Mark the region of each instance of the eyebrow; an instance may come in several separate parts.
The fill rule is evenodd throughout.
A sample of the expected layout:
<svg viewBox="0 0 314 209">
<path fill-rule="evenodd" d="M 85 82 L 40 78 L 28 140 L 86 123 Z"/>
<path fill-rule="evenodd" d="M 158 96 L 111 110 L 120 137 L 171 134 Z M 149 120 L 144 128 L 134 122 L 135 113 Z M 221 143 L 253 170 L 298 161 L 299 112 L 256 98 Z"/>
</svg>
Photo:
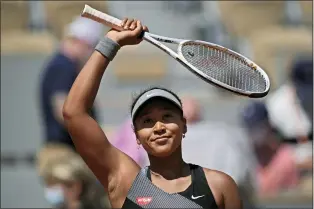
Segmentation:
<svg viewBox="0 0 314 209">
<path fill-rule="evenodd" d="M 138 118 L 141 118 L 145 116 L 150 114 L 150 112 L 146 111 L 138 115 Z M 173 111 L 174 109 L 171 107 L 164 107 L 160 109 L 165 110 L 169 110 Z"/>
</svg>

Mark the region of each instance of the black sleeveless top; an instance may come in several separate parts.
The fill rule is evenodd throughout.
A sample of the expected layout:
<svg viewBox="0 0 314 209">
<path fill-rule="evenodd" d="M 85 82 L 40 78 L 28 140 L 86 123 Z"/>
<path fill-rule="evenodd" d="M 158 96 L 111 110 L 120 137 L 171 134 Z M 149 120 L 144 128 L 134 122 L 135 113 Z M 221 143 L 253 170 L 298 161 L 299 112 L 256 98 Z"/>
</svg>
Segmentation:
<svg viewBox="0 0 314 209">
<path fill-rule="evenodd" d="M 130 209 L 153 208 L 193 208 L 216 209 L 218 208 L 211 190 L 208 185 L 205 174 L 202 167 L 195 165 L 190 164 L 192 182 L 190 186 L 184 191 L 179 193 L 172 194 L 165 192 L 156 186 L 151 182 L 151 177 L 149 167 L 142 168 L 133 183 L 129 191 L 125 201 L 121 209 Z"/>
</svg>

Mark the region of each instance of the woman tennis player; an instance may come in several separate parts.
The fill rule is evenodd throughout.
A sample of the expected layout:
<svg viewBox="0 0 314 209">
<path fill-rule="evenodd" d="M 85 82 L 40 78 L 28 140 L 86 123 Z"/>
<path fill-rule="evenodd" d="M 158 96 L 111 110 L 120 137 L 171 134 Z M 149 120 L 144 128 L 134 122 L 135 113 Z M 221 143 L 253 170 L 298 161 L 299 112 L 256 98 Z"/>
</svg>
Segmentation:
<svg viewBox="0 0 314 209">
<path fill-rule="evenodd" d="M 103 131 L 94 119 L 89 116 L 89 111 L 92 106 L 100 85 L 102 77 L 108 65 L 122 46 L 139 44 L 142 40 L 138 38 L 143 30 L 147 31 L 147 27 L 142 25 L 139 20 L 125 19 L 122 24 L 126 30 L 119 32 L 111 29 L 97 45 L 95 51 L 85 65 L 73 85 L 68 96 L 63 108 L 63 114 L 66 126 L 78 151 L 107 191 L 112 208 L 212 208 L 241 209 L 242 205 L 237 187 L 232 178 L 221 172 L 204 168 L 194 165 L 185 163 L 182 158 L 181 147 L 182 140 L 187 132 L 186 120 L 183 116 L 182 105 L 178 96 L 168 90 L 160 88 L 153 88 L 145 91 L 137 97 L 132 106 L 131 113 L 134 129 L 137 139 L 137 143 L 143 146 L 149 155 L 150 166 L 142 169 L 128 156 L 111 145 Z"/>
</svg>

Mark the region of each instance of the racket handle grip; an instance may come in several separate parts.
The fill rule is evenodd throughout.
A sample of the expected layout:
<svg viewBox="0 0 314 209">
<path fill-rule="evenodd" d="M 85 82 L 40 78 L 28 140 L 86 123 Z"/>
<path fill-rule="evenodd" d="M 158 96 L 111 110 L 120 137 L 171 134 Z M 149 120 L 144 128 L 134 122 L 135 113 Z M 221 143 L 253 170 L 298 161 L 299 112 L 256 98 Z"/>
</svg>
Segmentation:
<svg viewBox="0 0 314 209">
<path fill-rule="evenodd" d="M 95 21 L 107 26 L 111 28 L 115 29 L 119 31 L 123 31 L 124 30 L 123 27 L 121 27 L 122 20 L 119 19 L 104 13 L 93 8 L 87 5 L 86 4 L 81 14 L 82 17 L 88 18 Z"/>
</svg>

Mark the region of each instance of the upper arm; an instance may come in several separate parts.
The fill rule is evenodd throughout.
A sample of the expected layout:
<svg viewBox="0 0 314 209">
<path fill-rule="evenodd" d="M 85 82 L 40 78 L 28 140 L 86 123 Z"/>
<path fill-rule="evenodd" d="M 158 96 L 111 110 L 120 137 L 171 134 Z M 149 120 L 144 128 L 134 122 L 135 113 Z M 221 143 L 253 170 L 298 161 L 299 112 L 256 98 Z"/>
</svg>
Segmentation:
<svg viewBox="0 0 314 209">
<path fill-rule="evenodd" d="M 229 176 L 225 174 L 225 175 L 223 178 L 223 194 L 224 204 L 224 208 L 229 209 L 241 209 L 242 207 L 242 203 L 239 190 L 238 189 L 237 185 L 233 179 Z"/>
<path fill-rule="evenodd" d="M 111 145 L 102 129 L 94 119 L 87 114 L 82 114 L 70 119 L 66 119 L 65 123 L 71 136 L 76 148 L 78 152 L 95 175 L 103 185 L 107 191 L 115 189 L 117 182 L 123 174 L 125 170 L 127 170 L 130 178 L 132 179 L 132 175 L 135 177 L 139 169 L 136 163 L 126 155 Z"/>
</svg>

